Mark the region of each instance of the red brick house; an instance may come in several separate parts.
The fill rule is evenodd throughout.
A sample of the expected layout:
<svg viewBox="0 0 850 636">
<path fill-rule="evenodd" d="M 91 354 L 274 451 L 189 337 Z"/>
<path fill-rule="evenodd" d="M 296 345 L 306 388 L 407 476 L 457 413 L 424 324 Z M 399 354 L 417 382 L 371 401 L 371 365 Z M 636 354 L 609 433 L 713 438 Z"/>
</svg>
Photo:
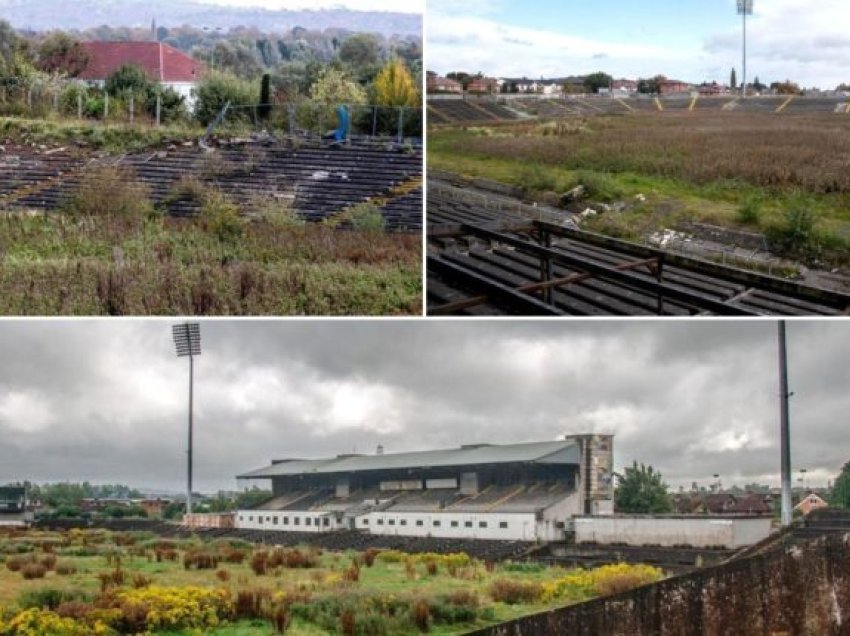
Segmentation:
<svg viewBox="0 0 850 636">
<path fill-rule="evenodd" d="M 429 75 L 427 79 L 427 93 L 448 93 L 461 94 L 463 91 L 462 85 L 458 82 L 452 79 L 447 78 L 434 75 Z"/>
<path fill-rule="evenodd" d="M 144 42 L 86 42 L 82 44 L 89 57 L 88 65 L 77 79 L 102 85 L 109 76 L 125 65 L 133 65 L 142 69 L 150 80 L 171 88 L 188 100 L 192 101 L 192 91 L 197 85 L 205 70 L 205 65 L 171 46 L 160 42 L 142 41 Z"/>
<path fill-rule="evenodd" d="M 685 92 L 690 91 L 691 85 L 685 82 L 677 80 L 663 80 L 658 83 L 660 95 Z"/>
<path fill-rule="evenodd" d="M 488 94 L 493 94 L 499 92 L 499 86 L 498 81 L 494 78 L 476 78 L 471 81 L 467 88 L 467 92 L 471 93 Z"/>
</svg>

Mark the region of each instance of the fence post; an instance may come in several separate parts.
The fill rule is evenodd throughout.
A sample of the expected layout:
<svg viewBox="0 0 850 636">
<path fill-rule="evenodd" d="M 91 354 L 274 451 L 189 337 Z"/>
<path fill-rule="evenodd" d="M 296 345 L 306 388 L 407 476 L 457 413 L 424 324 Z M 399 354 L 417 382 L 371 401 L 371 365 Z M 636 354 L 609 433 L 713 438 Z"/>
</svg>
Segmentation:
<svg viewBox="0 0 850 636">
<path fill-rule="evenodd" d="M 104 123 L 108 117 L 109 113 L 109 96 L 108 92 L 104 92 Z"/>
<path fill-rule="evenodd" d="M 32 113 L 32 87 L 28 87 L 27 94 L 27 101 L 28 109 L 31 115 Z"/>
<path fill-rule="evenodd" d="M 405 107 L 399 107 L 398 131 L 398 143 L 402 143 L 403 139 L 404 112 Z"/>
<path fill-rule="evenodd" d="M 346 134 L 346 140 L 347 144 L 351 144 L 351 134 L 352 130 L 353 114 L 351 114 L 348 118 Z M 348 110 L 353 111 L 356 106 Z"/>
<path fill-rule="evenodd" d="M 78 93 L 77 96 L 77 109 L 78 119 L 82 120 L 83 116 L 83 102 L 82 93 Z"/>
<path fill-rule="evenodd" d="M 372 132 L 371 136 L 374 137 L 376 136 L 377 126 L 377 106 L 373 106 L 372 130 Z"/>
<path fill-rule="evenodd" d="M 156 118 L 156 127 L 159 128 L 161 124 L 161 96 L 157 94 L 156 101 L 156 112 L 155 110 Z"/>
<path fill-rule="evenodd" d="M 134 124 L 134 96 L 132 93 L 130 96 L 129 112 L 130 110 L 130 125 Z"/>
<path fill-rule="evenodd" d="M 53 94 L 53 108 L 54 112 L 58 114 L 59 110 L 59 93 L 57 92 Z"/>
<path fill-rule="evenodd" d="M 294 134 L 295 130 L 295 108 L 294 104 L 289 103 L 291 104 L 287 104 L 287 110 L 289 130 L 288 131 L 289 134 Z"/>
</svg>

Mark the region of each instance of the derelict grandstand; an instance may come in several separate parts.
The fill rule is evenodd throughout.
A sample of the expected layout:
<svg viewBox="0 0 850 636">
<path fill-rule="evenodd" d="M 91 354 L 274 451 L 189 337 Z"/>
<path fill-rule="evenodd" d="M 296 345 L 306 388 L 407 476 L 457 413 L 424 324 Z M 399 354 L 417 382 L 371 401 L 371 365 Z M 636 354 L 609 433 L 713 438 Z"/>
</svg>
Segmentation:
<svg viewBox="0 0 850 636">
<path fill-rule="evenodd" d="M 237 529 L 270 530 L 320 533 L 336 530 L 355 530 L 374 535 L 522 541 L 556 541 L 563 538 L 572 516 L 587 514 L 610 514 L 613 509 L 612 463 L 614 438 L 609 435 L 575 435 L 556 441 L 504 445 L 482 444 L 465 445 L 455 449 L 372 455 L 341 455 L 331 458 L 278 460 L 261 469 L 238 476 L 243 480 L 271 480 L 273 497 L 254 509 L 237 511 L 235 522 Z"/>
</svg>

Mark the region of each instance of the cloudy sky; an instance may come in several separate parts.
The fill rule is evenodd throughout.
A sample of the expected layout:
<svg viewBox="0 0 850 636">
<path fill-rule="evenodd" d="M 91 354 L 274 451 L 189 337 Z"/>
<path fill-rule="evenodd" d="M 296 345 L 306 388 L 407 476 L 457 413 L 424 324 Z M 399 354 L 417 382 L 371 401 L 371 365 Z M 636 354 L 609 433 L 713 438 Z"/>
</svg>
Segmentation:
<svg viewBox="0 0 850 636">
<path fill-rule="evenodd" d="M 661 73 L 670 77 L 695 82 L 716 80 L 728 83 L 731 68 L 735 66 L 741 79 L 741 20 L 736 14 L 736 0 L 597 0 L 588 3 L 582 0 L 464 0 L 427 0 L 427 57 L 429 69 L 442 74 L 459 69 L 499 76 L 557 77 L 604 70 L 618 77 L 648 77 Z M 850 38 L 846 29 L 850 21 L 850 3 L 844 0 L 755 0 L 755 14 L 748 21 L 748 79 L 757 76 L 765 83 L 789 78 L 805 86 L 833 87 L 850 80 Z"/>
<path fill-rule="evenodd" d="M 203 3 L 247 7 L 258 7 L 275 10 L 284 9 L 314 9 L 340 7 L 344 7 L 351 10 L 370 11 L 386 11 L 400 13 L 422 13 L 425 0 L 408 0 L 401 2 L 394 0 L 195 0 Z"/>
<path fill-rule="evenodd" d="M 658 466 L 672 485 L 709 482 L 713 473 L 721 473 L 724 484 L 778 480 L 778 390 L 775 322 L 464 322 L 380 321 L 364 322 L 203 322 L 203 353 L 196 363 L 196 484 L 205 491 L 236 488 L 235 475 L 283 457 L 319 457 L 352 451 L 370 453 L 381 443 L 388 452 L 447 447 L 476 442 L 502 443 L 556 439 L 559 435 L 591 431 L 613 433 L 618 467 L 637 459 Z M 188 363 L 173 356 L 169 321 L 26 321 L 0 323 L 0 484 L 9 480 L 121 482 L 148 488 L 180 489 L 184 482 Z M 850 412 L 850 323 L 793 323 L 789 327 L 795 467 L 808 469 L 810 483 L 827 482 L 850 457 L 846 415 Z"/>
</svg>

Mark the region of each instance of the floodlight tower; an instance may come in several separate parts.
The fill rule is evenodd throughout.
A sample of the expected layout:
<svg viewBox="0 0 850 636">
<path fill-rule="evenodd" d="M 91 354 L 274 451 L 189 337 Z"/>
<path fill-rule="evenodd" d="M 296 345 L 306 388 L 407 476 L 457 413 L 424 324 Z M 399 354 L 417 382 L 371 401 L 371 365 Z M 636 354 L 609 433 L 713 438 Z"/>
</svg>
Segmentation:
<svg viewBox="0 0 850 636">
<path fill-rule="evenodd" d="M 790 526 L 792 519 L 791 473 L 789 406 L 789 399 L 793 394 L 788 389 L 786 337 L 786 326 L 784 320 L 779 322 L 778 327 L 780 382 L 780 411 L 781 419 L 780 423 L 781 465 L 781 523 L 783 527 Z"/>
<path fill-rule="evenodd" d="M 746 70 L 746 26 L 747 16 L 753 15 L 753 8 L 754 0 L 737 0 L 737 8 L 738 14 L 742 16 L 742 29 L 743 35 L 742 58 L 742 96 L 746 98 L 746 77 L 747 79 Z"/>
<path fill-rule="evenodd" d="M 188 426 L 187 495 L 186 508 L 186 514 L 192 514 L 192 488 L 193 466 L 193 378 L 194 356 L 201 355 L 199 323 L 185 323 L 172 327 L 177 357 L 189 357 L 189 393 Z"/>
</svg>

